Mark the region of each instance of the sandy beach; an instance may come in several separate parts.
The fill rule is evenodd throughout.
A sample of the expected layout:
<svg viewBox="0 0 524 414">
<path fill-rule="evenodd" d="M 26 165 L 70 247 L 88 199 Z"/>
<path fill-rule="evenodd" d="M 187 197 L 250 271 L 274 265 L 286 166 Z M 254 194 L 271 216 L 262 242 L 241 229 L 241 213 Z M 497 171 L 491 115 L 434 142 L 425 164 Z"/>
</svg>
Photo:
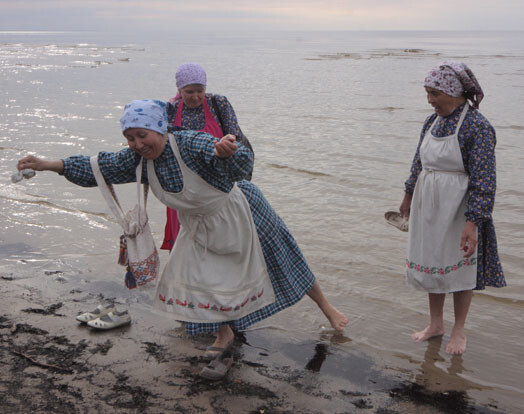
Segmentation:
<svg viewBox="0 0 524 414">
<path fill-rule="evenodd" d="M 364 412 L 388 414 L 399 413 L 504 413 L 496 404 L 477 406 L 451 384 L 444 391 L 433 391 L 412 380 L 410 371 L 390 367 L 383 357 L 375 358 L 356 346 L 344 353 L 336 347 L 343 342 L 347 351 L 349 338 L 329 330 L 317 341 L 305 339 L 294 340 L 283 333 L 265 329 L 255 330 L 238 336 L 235 345 L 235 362 L 224 381 L 212 382 L 199 378 L 198 374 L 205 363 L 199 358 L 213 338 L 206 336 L 188 338 L 180 326 L 174 329 L 147 312 L 132 312 L 133 321 L 131 325 L 110 331 L 96 331 L 77 322 L 74 317 L 81 312 L 93 308 L 105 298 L 74 288 L 67 293 L 59 271 L 40 274 L 41 279 L 61 286 L 54 294 L 28 285 L 11 274 L 0 274 L 0 351 L 2 366 L 0 373 L 0 412 L 7 413 L 295 413 L 345 413 Z"/>
</svg>

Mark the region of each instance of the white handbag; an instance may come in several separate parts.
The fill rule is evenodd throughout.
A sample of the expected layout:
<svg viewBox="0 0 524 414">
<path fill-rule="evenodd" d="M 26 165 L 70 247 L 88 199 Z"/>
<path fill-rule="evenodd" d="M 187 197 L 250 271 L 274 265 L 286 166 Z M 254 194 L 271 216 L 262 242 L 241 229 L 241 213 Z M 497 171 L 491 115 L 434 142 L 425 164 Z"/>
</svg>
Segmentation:
<svg viewBox="0 0 524 414">
<path fill-rule="evenodd" d="M 148 285 L 157 277 L 160 265 L 158 252 L 150 228 L 146 208 L 149 185 L 144 185 L 143 194 L 143 206 L 141 194 L 142 158 L 136 170 L 138 203 L 133 209 L 125 213 L 121 207 L 112 184 L 107 184 L 99 168 L 97 156 L 93 156 L 90 160 L 91 166 L 99 188 L 114 216 L 121 226 L 124 233 L 120 238 L 120 251 L 118 263 L 127 267 L 125 282 L 126 286 L 131 289 Z"/>
</svg>

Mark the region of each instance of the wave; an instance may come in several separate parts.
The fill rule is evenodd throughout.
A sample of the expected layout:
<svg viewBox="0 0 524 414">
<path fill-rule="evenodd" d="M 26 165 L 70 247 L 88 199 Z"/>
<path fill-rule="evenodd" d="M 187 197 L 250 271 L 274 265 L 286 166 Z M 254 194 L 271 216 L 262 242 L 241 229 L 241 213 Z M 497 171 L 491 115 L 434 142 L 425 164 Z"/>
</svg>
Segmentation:
<svg viewBox="0 0 524 414">
<path fill-rule="evenodd" d="M 524 130 L 524 126 L 516 125 L 511 125 L 507 126 L 497 126 L 496 129 L 502 129 L 519 130 Z"/>
<path fill-rule="evenodd" d="M 312 171 L 303 169 L 298 169 L 291 167 L 277 164 L 273 163 L 266 164 L 270 167 L 278 169 L 283 169 L 300 173 L 318 177 L 319 176 L 328 177 L 332 177 L 332 175 L 319 172 Z"/>
<path fill-rule="evenodd" d="M 418 57 L 425 56 L 423 57 L 432 56 L 440 56 L 441 52 L 431 51 L 422 49 L 407 48 L 403 49 L 381 49 L 355 53 L 341 52 L 325 54 L 320 54 L 316 57 L 312 58 L 304 58 L 304 60 L 329 60 L 352 59 L 368 59 L 392 57 L 405 57 L 414 56 Z"/>
<path fill-rule="evenodd" d="M 110 215 L 105 213 L 101 213 L 92 211 L 65 207 L 54 203 L 47 200 L 29 199 L 25 199 L 6 196 L 0 194 L 0 199 L 22 204 L 29 205 L 35 205 L 68 213 L 77 214 L 82 214 L 95 217 L 101 218 L 107 221 L 111 222 L 116 223 L 116 220 Z M 36 198 L 41 196 L 32 195 L 28 197 Z M 8 217 L 9 221 L 14 221 L 13 217 Z"/>
</svg>

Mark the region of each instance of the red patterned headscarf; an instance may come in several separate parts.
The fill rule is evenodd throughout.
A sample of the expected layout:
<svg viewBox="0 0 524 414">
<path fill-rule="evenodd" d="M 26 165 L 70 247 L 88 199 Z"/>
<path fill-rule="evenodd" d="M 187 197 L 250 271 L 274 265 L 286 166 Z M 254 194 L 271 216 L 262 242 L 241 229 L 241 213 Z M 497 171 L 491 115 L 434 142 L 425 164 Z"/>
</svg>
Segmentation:
<svg viewBox="0 0 524 414">
<path fill-rule="evenodd" d="M 454 61 L 445 61 L 431 70 L 425 79 L 424 86 L 434 88 L 454 97 L 458 97 L 463 95 L 471 102 L 473 107 L 477 109 L 484 96 L 482 89 L 475 76 L 465 63 Z"/>
</svg>

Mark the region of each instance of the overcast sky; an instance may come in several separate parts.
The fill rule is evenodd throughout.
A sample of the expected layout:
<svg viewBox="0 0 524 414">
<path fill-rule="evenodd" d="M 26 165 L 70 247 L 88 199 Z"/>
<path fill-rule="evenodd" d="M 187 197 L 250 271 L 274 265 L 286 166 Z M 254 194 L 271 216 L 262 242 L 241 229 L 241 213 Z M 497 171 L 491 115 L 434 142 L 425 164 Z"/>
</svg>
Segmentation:
<svg viewBox="0 0 524 414">
<path fill-rule="evenodd" d="M 524 0 L 218 0 L 0 0 L 0 31 L 17 30 L 80 30 L 121 30 L 132 31 L 167 30 L 218 30 L 229 31 L 255 29 L 284 30 L 524 30 Z"/>
</svg>

